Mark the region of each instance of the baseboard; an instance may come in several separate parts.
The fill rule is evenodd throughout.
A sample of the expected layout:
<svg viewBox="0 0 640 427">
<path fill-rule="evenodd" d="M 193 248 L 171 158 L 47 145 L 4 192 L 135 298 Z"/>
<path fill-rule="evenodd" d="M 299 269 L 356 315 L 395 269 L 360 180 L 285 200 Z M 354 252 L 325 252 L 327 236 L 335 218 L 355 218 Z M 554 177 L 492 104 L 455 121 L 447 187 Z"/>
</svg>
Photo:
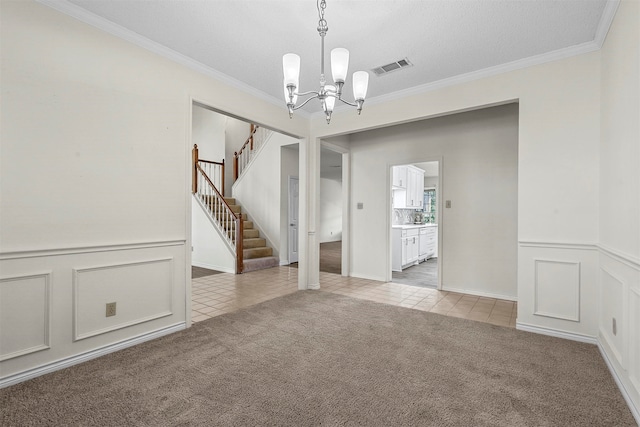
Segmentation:
<svg viewBox="0 0 640 427">
<path fill-rule="evenodd" d="M 212 264 L 197 262 L 192 260 L 192 266 L 218 271 L 222 271 L 220 272 L 235 274 L 235 270 L 234 269 L 230 269 L 226 267 Z"/>
<path fill-rule="evenodd" d="M 612 376 L 618 387 L 630 410 L 638 425 L 640 425 L 640 409 L 636 406 L 624 384 L 615 367 L 615 364 L 611 360 L 600 340 L 597 340 L 597 346 Z"/>
<path fill-rule="evenodd" d="M 512 301 L 517 301 L 517 297 L 498 294 L 487 292 L 457 288 L 447 287 L 443 286 L 441 291 L 460 293 L 482 297 L 485 297 L 498 299 Z"/>
<path fill-rule="evenodd" d="M 597 345 L 598 341 L 596 337 L 587 335 L 564 331 L 532 325 L 520 322 L 516 322 L 516 329 L 518 330 L 530 332 L 554 337 L 575 341 Z"/>
<path fill-rule="evenodd" d="M 94 359 L 107 354 L 120 350 L 182 330 L 186 329 L 185 321 L 155 331 L 143 334 L 109 345 L 77 355 L 72 356 L 34 368 L 2 378 L 0 378 L 0 388 L 4 388 L 10 386 L 53 372 Z"/>
<path fill-rule="evenodd" d="M 386 282 L 384 277 L 373 276 L 369 275 L 352 272 L 350 276 L 348 277 L 351 277 L 369 280 L 384 282 Z"/>
</svg>

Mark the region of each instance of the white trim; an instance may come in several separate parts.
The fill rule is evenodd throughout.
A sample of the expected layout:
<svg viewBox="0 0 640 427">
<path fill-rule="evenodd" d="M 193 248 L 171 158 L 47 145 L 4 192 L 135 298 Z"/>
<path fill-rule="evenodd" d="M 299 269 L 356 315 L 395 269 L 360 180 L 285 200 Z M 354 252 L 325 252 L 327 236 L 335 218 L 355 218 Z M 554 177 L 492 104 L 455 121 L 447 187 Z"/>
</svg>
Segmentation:
<svg viewBox="0 0 640 427">
<path fill-rule="evenodd" d="M 634 402 L 631 397 L 623 382 L 621 377 L 618 373 L 614 365 L 610 359 L 602 344 L 598 339 L 597 346 L 611 374 L 635 420 L 640 426 L 640 408 L 636 407 Z"/>
<path fill-rule="evenodd" d="M 186 240 L 172 240 L 168 241 L 163 241 L 141 242 L 91 246 L 59 248 L 39 249 L 4 252 L 0 253 L 0 260 L 5 260 L 29 258 L 52 256 L 68 255 L 89 253 L 115 251 L 151 248 L 173 246 L 181 246 L 185 244 Z"/>
<path fill-rule="evenodd" d="M 44 272 L 32 273 L 9 276 L 4 277 L 0 277 L 0 285 L 4 282 L 34 278 L 44 277 L 44 298 L 45 302 L 44 311 L 44 334 L 42 344 L 5 354 L 0 353 L 0 362 L 44 350 L 47 350 L 51 348 L 51 335 L 52 323 L 51 319 L 52 307 L 52 294 L 51 290 L 52 280 L 52 269 Z"/>
<path fill-rule="evenodd" d="M 518 243 L 520 247 L 532 247 L 554 249 L 563 249 L 580 250 L 597 251 L 598 247 L 596 243 L 574 242 L 553 242 L 545 241 L 523 240 L 519 240 Z"/>
<path fill-rule="evenodd" d="M 75 365 L 82 363 L 89 360 L 151 340 L 182 330 L 186 329 L 186 324 L 182 322 L 155 331 L 146 333 L 112 344 L 93 350 L 69 357 L 34 368 L 4 377 L 0 379 L 0 388 L 8 387 L 33 378 Z"/>
<path fill-rule="evenodd" d="M 215 79 L 236 89 L 277 106 L 286 112 L 286 107 L 283 101 L 266 93 L 169 48 L 86 10 L 65 0 L 35 0 L 42 4 L 115 36 L 125 40 L 165 58 Z M 593 41 L 588 42 L 530 57 L 452 77 L 367 99 L 366 105 L 374 105 L 424 93 L 500 74 L 599 50 L 603 44 L 612 22 L 619 4 L 619 0 L 608 0 L 601 18 Z M 311 113 L 304 110 L 298 110 L 297 114 L 308 119 L 324 116 L 324 112 L 318 111 Z M 334 111 L 348 110 L 349 106 L 341 105 L 336 107 Z"/>
<path fill-rule="evenodd" d="M 358 272 L 352 272 L 349 277 L 359 278 L 367 280 L 379 281 L 384 283 L 385 282 L 384 278 L 377 276 L 370 275 L 357 273 Z"/>
<path fill-rule="evenodd" d="M 640 258 L 612 248 L 602 244 L 598 244 L 598 247 L 601 252 L 602 253 L 626 265 L 637 270 L 640 270 Z"/>
<path fill-rule="evenodd" d="M 580 322 L 581 290 L 581 262 L 569 261 L 563 261 L 535 258 L 534 261 L 534 315 L 576 322 Z M 573 316 L 556 314 L 542 311 L 538 308 L 539 304 L 539 265 L 543 263 L 571 265 L 577 267 L 577 296 L 574 300 L 578 303 L 575 308 L 576 311 Z"/>
<path fill-rule="evenodd" d="M 601 48 L 601 44 L 599 40 L 595 40 L 566 48 L 560 49 L 535 56 L 525 58 L 507 63 L 494 66 L 420 85 L 390 93 L 367 99 L 364 105 L 376 105 L 392 101 L 419 95 L 445 88 L 499 75 L 505 73 L 564 59 L 579 55 L 596 51 Z M 606 8 L 597 33 L 600 37 L 602 32 L 606 35 L 608 29 L 603 22 L 606 14 L 611 12 Z M 348 106 L 341 105 L 334 108 L 334 112 L 340 112 L 348 110 Z M 324 117 L 324 112 L 321 111 L 312 113 L 312 118 Z M 610 27 L 612 19 L 607 23 Z M 609 19 L 608 14 L 605 18 Z M 619 0 L 612 0 L 616 2 Z"/>
<path fill-rule="evenodd" d="M 598 44 L 599 48 L 602 48 L 609 30 L 611 26 L 620 2 L 620 0 L 608 0 L 606 4 L 602 15 L 594 38 L 594 42 Z"/>
<path fill-rule="evenodd" d="M 474 290 L 444 286 L 440 289 L 443 291 L 461 293 L 483 297 L 486 297 L 517 302 L 517 296 L 510 296 L 506 295 Z"/>
<path fill-rule="evenodd" d="M 193 262 L 192 260 L 192 266 L 208 269 L 217 271 L 221 271 L 225 273 L 235 274 L 235 270 L 233 269 L 229 269 L 225 267 L 213 264 L 204 263 L 200 262 Z M 198 280 L 196 279 L 191 279 L 194 280 Z"/>
<path fill-rule="evenodd" d="M 519 330 L 529 332 L 565 339 L 592 344 L 597 344 L 598 342 L 597 338 L 593 336 L 558 330 L 524 323 L 520 322 L 516 322 L 516 329 Z"/>
</svg>

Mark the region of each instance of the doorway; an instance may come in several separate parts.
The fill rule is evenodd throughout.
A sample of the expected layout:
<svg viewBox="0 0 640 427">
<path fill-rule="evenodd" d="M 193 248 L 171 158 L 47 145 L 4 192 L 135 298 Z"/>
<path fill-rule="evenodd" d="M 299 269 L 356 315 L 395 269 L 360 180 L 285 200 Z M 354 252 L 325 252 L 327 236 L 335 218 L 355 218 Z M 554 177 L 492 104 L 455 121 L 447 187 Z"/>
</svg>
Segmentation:
<svg viewBox="0 0 640 427">
<path fill-rule="evenodd" d="M 440 270 L 441 239 L 440 216 L 440 160 L 392 166 L 391 173 L 391 196 L 392 222 L 391 226 L 392 282 L 437 289 L 441 289 Z"/>
<path fill-rule="evenodd" d="M 297 177 L 289 176 L 288 183 L 288 257 L 289 263 L 298 263 L 298 226 L 299 204 L 299 178 Z"/>
</svg>

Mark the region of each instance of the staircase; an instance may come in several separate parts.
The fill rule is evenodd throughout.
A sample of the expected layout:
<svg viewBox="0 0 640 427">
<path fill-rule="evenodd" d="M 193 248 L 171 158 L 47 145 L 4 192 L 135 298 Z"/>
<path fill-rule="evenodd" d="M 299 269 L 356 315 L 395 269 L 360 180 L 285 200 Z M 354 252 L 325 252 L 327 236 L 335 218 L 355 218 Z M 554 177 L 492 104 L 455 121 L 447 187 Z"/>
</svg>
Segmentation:
<svg viewBox="0 0 640 427">
<path fill-rule="evenodd" d="M 243 221 L 243 237 L 242 242 L 243 266 L 242 273 L 279 266 L 279 259 L 274 257 L 272 248 L 266 245 L 266 239 L 260 237 L 260 231 L 254 227 L 253 221 L 249 221 L 246 213 L 242 213 L 242 209 L 235 198 L 223 198 L 236 215 L 240 214 Z"/>
</svg>

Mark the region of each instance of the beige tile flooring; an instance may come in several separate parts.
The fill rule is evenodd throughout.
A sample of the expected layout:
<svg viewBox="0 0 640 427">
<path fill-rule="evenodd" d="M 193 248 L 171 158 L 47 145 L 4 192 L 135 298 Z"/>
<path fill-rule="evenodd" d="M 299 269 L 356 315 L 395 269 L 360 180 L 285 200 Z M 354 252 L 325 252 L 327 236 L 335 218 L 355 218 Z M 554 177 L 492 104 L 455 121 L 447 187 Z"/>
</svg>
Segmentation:
<svg viewBox="0 0 640 427">
<path fill-rule="evenodd" d="M 401 284 L 346 277 L 335 274 L 320 272 L 320 285 L 322 290 L 334 293 L 413 309 L 420 310 L 508 327 L 515 327 L 517 308 L 516 302 L 423 288 Z M 297 291 L 297 269 L 284 266 L 238 275 L 221 273 L 192 280 L 192 321 L 197 322 Z"/>
</svg>

